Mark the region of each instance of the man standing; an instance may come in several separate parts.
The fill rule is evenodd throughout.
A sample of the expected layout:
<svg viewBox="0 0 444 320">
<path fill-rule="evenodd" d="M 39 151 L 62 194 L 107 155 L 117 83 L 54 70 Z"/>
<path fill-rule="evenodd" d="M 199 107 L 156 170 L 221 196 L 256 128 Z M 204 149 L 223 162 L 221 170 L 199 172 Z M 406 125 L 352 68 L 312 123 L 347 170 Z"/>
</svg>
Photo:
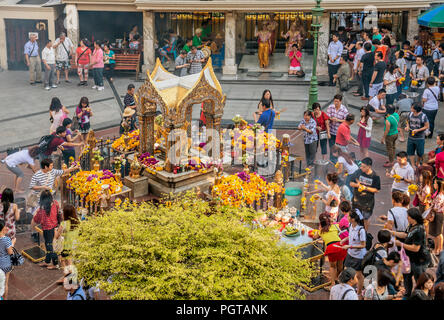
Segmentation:
<svg viewBox="0 0 444 320">
<path fill-rule="evenodd" d="M 336 94 L 339 94 L 343 92 L 348 90 L 349 82 L 350 76 L 351 78 L 351 73 L 350 66 L 347 60 L 347 56 L 341 56 L 340 61 L 340 66 L 337 72 L 334 76 L 334 80 L 332 81 L 336 83 Z"/>
<path fill-rule="evenodd" d="M 405 94 L 401 93 L 398 98 L 399 99 L 395 103 L 396 112 L 398 113 L 400 118 L 399 123 L 399 128 L 402 130 L 399 130 L 400 140 L 398 141 L 402 142 L 405 142 L 404 131 L 405 127 L 407 126 L 407 122 L 410 111 L 411 113 L 411 108 L 413 104 L 414 103 L 412 99 L 407 97 Z"/>
<path fill-rule="evenodd" d="M 362 96 L 363 94 L 363 89 L 362 76 L 361 78 L 362 73 L 360 68 L 361 66 L 360 62 L 362 57 L 365 53 L 365 51 L 363 47 L 363 42 L 359 41 L 356 44 L 356 48 L 357 50 L 354 58 L 353 65 L 353 75 L 358 83 L 358 87 L 357 91 L 353 92 L 354 97 L 355 96 Z"/>
<path fill-rule="evenodd" d="M 24 48 L 24 52 L 26 61 L 26 65 L 29 67 L 30 77 L 30 84 L 32 85 L 35 83 L 42 83 L 41 64 L 41 60 L 39 54 L 39 49 L 37 41 L 36 42 L 37 37 L 34 33 L 30 35 L 30 40 L 25 44 Z"/>
<path fill-rule="evenodd" d="M 334 78 L 333 76 L 336 74 L 339 68 L 340 58 L 342 54 L 343 49 L 343 45 L 339 40 L 338 36 L 335 32 L 332 37 L 332 41 L 330 43 L 328 47 L 328 62 L 329 84 L 330 86 L 334 86 L 333 80 Z"/>
<path fill-rule="evenodd" d="M 389 160 L 382 166 L 386 167 L 390 167 L 393 165 L 396 148 L 396 141 L 398 137 L 398 131 L 399 115 L 395 111 L 394 107 L 391 106 L 387 108 L 387 114 L 385 121 L 384 131 L 383 136 L 381 140 L 381 144 L 386 144 L 386 148 Z"/>
<path fill-rule="evenodd" d="M 187 74 L 187 68 L 191 65 L 187 63 L 186 55 L 187 57 L 187 51 L 183 50 L 181 50 L 179 56 L 176 58 L 175 63 L 175 74 L 179 76 L 179 77 L 186 76 Z"/>
<path fill-rule="evenodd" d="M 203 55 L 202 51 L 197 49 L 197 47 L 193 45 L 190 52 L 187 55 L 187 60 L 190 64 L 190 68 L 189 72 L 190 74 L 194 74 L 199 73 L 202 69 L 202 64 L 205 60 L 205 56 Z"/>
<path fill-rule="evenodd" d="M 336 144 L 336 137 L 337 131 L 341 123 L 345 121 L 346 118 L 349 113 L 347 108 L 341 103 L 343 98 L 341 94 L 336 94 L 334 98 L 333 104 L 328 107 L 326 113 L 330 119 L 330 136 L 329 140 L 330 154 L 330 160 L 336 164 L 335 157 L 332 156 L 331 150 L 332 146 Z"/>
<path fill-rule="evenodd" d="M 350 186 L 354 188 L 353 206 L 361 211 L 364 219 L 364 228 L 368 231 L 370 217 L 372 216 L 375 203 L 375 194 L 378 193 L 381 188 L 380 178 L 372 169 L 372 159 L 368 157 L 362 160 L 361 163 L 360 169 L 355 172 L 351 177 Z"/>
<path fill-rule="evenodd" d="M 44 82 L 45 90 L 50 90 L 51 86 L 53 88 L 58 88 L 55 84 L 55 54 L 54 50 L 52 46 L 52 41 L 48 39 L 46 46 L 42 51 L 42 61 L 45 66 L 45 73 Z"/>
<path fill-rule="evenodd" d="M 405 193 L 409 195 L 408 188 L 410 184 L 414 183 L 415 175 L 414 171 L 412 167 L 408 162 L 407 158 L 408 156 L 406 152 L 402 151 L 397 154 L 397 161 L 390 172 L 386 171 L 386 176 L 393 178 L 396 176 L 402 177 L 398 182 L 396 178 L 392 185 L 392 193 L 398 191 L 402 193 Z"/>
<path fill-rule="evenodd" d="M 368 100 L 369 98 L 369 85 L 372 78 L 374 67 L 375 54 L 371 51 L 372 47 L 371 43 L 366 42 L 364 45 L 365 54 L 362 56 L 358 69 L 361 70 L 360 73 L 362 80 L 364 92 L 364 96 L 360 98 L 362 99 L 360 100 Z"/>
<path fill-rule="evenodd" d="M 432 55 L 433 63 L 433 70 L 429 70 L 429 71 L 433 71 L 433 75 L 437 77 L 439 74 L 439 66 L 440 60 L 442 57 L 443 56 L 442 53 L 444 50 L 444 43 L 440 43 L 442 44 L 436 46 L 436 47 L 433 51 Z"/>
<path fill-rule="evenodd" d="M 379 31 L 379 28 L 375 26 L 374 28 L 373 26 L 373 31 L 372 40 L 376 40 L 375 39 L 380 41 L 382 40 L 382 36 Z"/>
<path fill-rule="evenodd" d="M 264 110 L 259 118 L 257 123 L 261 124 L 265 129 L 266 132 L 270 132 L 272 129 L 275 116 L 275 111 L 273 110 L 272 109 L 270 105 L 265 104 L 264 106 Z"/>
<path fill-rule="evenodd" d="M 348 153 L 349 153 L 349 151 L 347 147 L 350 142 L 356 145 L 356 146 L 360 146 L 360 144 L 352 137 L 351 136 L 351 131 L 350 126 L 354 123 L 355 117 L 353 114 L 348 114 L 344 122 L 340 124 L 337 131 L 335 145 L 339 147 L 343 152 Z"/>
<path fill-rule="evenodd" d="M 420 45 L 419 36 L 415 36 L 414 39 L 414 49 L 413 56 L 416 57 L 416 58 L 424 55 L 424 51 L 422 46 Z"/>
<path fill-rule="evenodd" d="M 408 136 L 407 147 L 407 153 L 410 158 L 410 161 L 413 167 L 419 166 L 422 159 L 424 153 L 425 137 L 425 132 L 429 127 L 429 122 L 427 117 L 422 111 L 422 106 L 418 103 L 414 103 L 411 108 L 411 112 L 409 115 L 405 131 L 409 132 Z M 418 162 L 415 161 L 415 150 L 418 157 Z"/>
<path fill-rule="evenodd" d="M 428 68 L 424 65 L 424 60 L 423 56 L 418 56 L 416 59 L 416 64 L 412 66 L 412 67 L 410 71 L 410 76 L 412 80 L 411 85 L 412 89 L 418 93 L 418 95 L 416 99 L 416 102 L 421 102 L 422 100 L 422 96 L 425 89 L 425 87 L 426 79 L 430 76 Z"/>
<path fill-rule="evenodd" d="M 439 88 L 435 84 L 435 77 L 432 76 L 427 78 L 426 82 L 428 87 L 424 90 L 422 98 L 423 106 L 423 111 L 426 115 L 429 121 L 430 127 L 430 134 L 425 137 L 431 139 L 433 136 L 435 124 L 435 119 L 438 112 L 439 102 Z"/>
<path fill-rule="evenodd" d="M 125 110 L 128 107 L 134 110 L 136 110 L 136 105 L 134 97 L 135 91 L 135 87 L 132 83 L 127 86 L 127 93 L 124 98 L 123 102 Z M 132 116 L 132 121 L 137 124 L 137 116 L 135 112 Z"/>
<path fill-rule="evenodd" d="M 60 82 L 60 71 L 64 69 L 65 77 L 65 82 L 70 83 L 70 80 L 68 79 L 68 75 L 70 67 L 70 57 L 73 53 L 73 44 L 70 39 L 66 37 L 65 33 L 61 33 L 59 39 L 58 37 L 54 43 L 53 49 L 56 49 L 56 58 L 57 80 L 57 84 L 61 83 Z"/>
<path fill-rule="evenodd" d="M 369 88 L 369 93 L 370 99 L 378 94 L 379 90 L 383 88 L 383 79 L 386 67 L 386 63 L 383 60 L 383 56 L 382 52 L 377 51 L 376 53 L 375 51 L 375 62 L 373 74 L 369 85 L 370 89 Z"/>
</svg>

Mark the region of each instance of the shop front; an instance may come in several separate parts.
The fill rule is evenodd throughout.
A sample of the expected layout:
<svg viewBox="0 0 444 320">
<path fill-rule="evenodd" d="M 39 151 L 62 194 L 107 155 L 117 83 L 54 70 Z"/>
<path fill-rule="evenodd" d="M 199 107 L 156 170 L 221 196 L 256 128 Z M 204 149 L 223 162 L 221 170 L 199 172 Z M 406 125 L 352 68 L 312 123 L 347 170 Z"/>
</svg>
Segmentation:
<svg viewBox="0 0 444 320">
<path fill-rule="evenodd" d="M 275 36 L 274 51 L 283 53 L 289 40 L 287 34 L 292 25 L 296 25 L 302 37 L 302 45 L 307 51 L 312 47 L 311 34 L 311 10 L 315 5 L 315 1 L 292 0 L 264 1 L 215 0 L 209 1 L 185 0 L 180 1 L 166 0 L 116 0 L 112 1 L 98 0 L 92 2 L 85 0 L 62 0 L 62 2 L 80 12 L 80 19 L 88 10 L 91 14 L 90 19 L 94 20 L 94 15 L 99 15 L 98 11 L 136 12 L 143 17 L 135 19 L 126 18 L 135 24 L 142 24 L 141 32 L 143 51 L 143 70 L 152 70 L 158 50 L 169 38 L 176 37 L 184 41 L 193 37 L 199 27 L 203 29 L 209 45 L 214 42 L 221 59 L 213 59 L 214 62 L 219 61 L 224 74 L 236 74 L 243 54 L 257 54 L 258 44 L 256 34 L 264 21 L 272 22 Z M 356 1 L 340 0 L 325 0 L 320 4 L 325 10 L 321 20 L 318 61 L 318 74 L 326 73 L 326 53 L 331 32 L 337 29 L 341 25 L 356 33 L 364 27 L 363 22 L 368 14 L 373 15 L 376 9 L 377 24 L 390 25 L 399 42 L 405 39 L 411 40 L 419 31 L 417 19 L 422 10 L 427 9 L 432 1 L 404 0 L 383 1 L 379 0 Z M 108 36 L 123 37 L 129 26 L 119 26 L 115 23 L 116 34 Z M 91 34 L 91 30 L 84 30 L 83 22 L 77 25 L 79 35 Z M 117 22 L 111 17 L 110 22 Z M 368 5 L 375 9 L 369 10 Z M 101 33 L 97 27 L 97 34 Z"/>
</svg>

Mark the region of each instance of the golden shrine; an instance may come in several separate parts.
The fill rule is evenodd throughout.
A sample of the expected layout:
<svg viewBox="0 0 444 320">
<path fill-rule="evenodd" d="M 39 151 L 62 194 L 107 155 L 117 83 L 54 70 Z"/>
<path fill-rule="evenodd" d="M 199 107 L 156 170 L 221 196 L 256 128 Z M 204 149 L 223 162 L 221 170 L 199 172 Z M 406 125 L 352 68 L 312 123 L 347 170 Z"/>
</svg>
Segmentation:
<svg viewBox="0 0 444 320">
<path fill-rule="evenodd" d="M 140 125 L 140 135 L 139 154 L 148 153 L 155 155 L 156 136 L 160 132 L 165 139 L 162 147 L 165 158 L 164 170 L 155 173 L 145 172 L 150 178 L 150 184 L 157 182 L 165 186 L 157 185 L 157 189 L 175 193 L 178 186 L 185 187 L 189 184 L 190 188 L 195 186 L 199 176 L 204 180 L 210 176 L 214 182 L 214 171 L 198 172 L 194 171 L 178 173 L 174 173 L 174 168 L 184 162 L 188 162 L 191 157 L 190 153 L 192 110 L 194 105 L 201 106 L 206 119 L 206 131 L 211 133 L 207 138 L 206 143 L 209 147 L 208 157 L 213 161 L 221 161 L 222 154 L 221 139 L 221 120 L 226 99 L 226 95 L 222 91 L 221 86 L 214 73 L 210 58 L 200 73 L 179 77 L 167 71 L 158 58 L 151 74 L 147 73 L 147 77 L 145 81 L 135 94 L 137 114 Z M 160 124 L 156 122 L 157 132 L 155 132 L 155 120 L 157 111 L 161 112 L 163 120 Z"/>
</svg>

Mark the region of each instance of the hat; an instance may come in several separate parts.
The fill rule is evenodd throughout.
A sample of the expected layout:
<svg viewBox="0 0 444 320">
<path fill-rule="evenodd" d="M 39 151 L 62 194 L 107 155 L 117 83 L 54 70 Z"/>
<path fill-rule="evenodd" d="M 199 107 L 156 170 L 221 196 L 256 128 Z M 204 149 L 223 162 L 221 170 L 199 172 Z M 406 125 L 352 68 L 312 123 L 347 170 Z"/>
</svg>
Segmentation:
<svg viewBox="0 0 444 320">
<path fill-rule="evenodd" d="M 352 267 L 347 267 L 340 273 L 339 277 L 339 281 L 342 283 L 346 283 L 351 280 L 355 278 L 356 273 L 355 269 L 351 268 Z"/>
<path fill-rule="evenodd" d="M 134 115 L 135 111 L 135 110 L 129 107 L 126 107 L 124 110 L 123 115 L 121 116 L 125 117 L 129 117 L 133 115 Z"/>
</svg>

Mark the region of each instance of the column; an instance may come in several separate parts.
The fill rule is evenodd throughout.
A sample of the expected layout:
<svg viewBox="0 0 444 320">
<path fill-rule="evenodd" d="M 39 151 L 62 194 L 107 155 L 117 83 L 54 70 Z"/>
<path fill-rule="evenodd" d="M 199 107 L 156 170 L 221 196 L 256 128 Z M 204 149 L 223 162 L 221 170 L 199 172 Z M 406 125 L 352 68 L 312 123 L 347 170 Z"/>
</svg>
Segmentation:
<svg viewBox="0 0 444 320">
<path fill-rule="evenodd" d="M 77 48 L 79 41 L 79 17 L 77 8 L 75 4 L 66 4 L 65 9 L 66 17 L 64 23 L 64 25 L 67 31 L 67 37 L 73 42 L 74 46 L 74 48 Z M 54 39 L 58 37 L 58 35 L 54 38 Z"/>
<path fill-rule="evenodd" d="M 323 75 L 328 74 L 327 59 L 327 53 L 329 41 L 330 16 L 330 12 L 325 12 L 321 18 L 321 23 L 322 27 L 319 29 L 320 33 L 318 37 L 318 46 L 317 67 L 317 75 Z"/>
<path fill-rule="evenodd" d="M 155 63 L 155 47 L 154 49 L 155 41 L 155 16 L 154 12 L 150 11 L 144 11 L 143 14 L 143 61 L 142 72 L 145 74 L 147 70 L 151 71 L 154 67 Z"/>
<path fill-rule="evenodd" d="M 246 41 L 245 43 L 246 35 L 246 28 L 245 13 L 241 13 L 239 12 L 237 13 L 236 14 L 236 27 L 237 25 L 236 32 L 236 53 L 238 53 L 242 54 L 246 52 Z"/>
<path fill-rule="evenodd" d="M 236 75 L 237 71 L 236 58 L 236 16 L 234 12 L 227 12 L 225 15 L 225 57 L 223 69 L 223 75 Z"/>
<path fill-rule="evenodd" d="M 7 54 L 6 45 L 1 45 L 0 48 L 0 71 L 3 69 L 8 69 L 7 60 Z M 5 44 L 6 44 L 6 36 L 5 23 L 3 18 L 0 18 L 0 43 Z"/>
<path fill-rule="evenodd" d="M 419 27 L 417 19 L 421 11 L 417 10 L 410 10 L 408 14 L 407 36 L 407 41 L 408 39 L 413 46 L 413 38 L 419 34 Z"/>
</svg>

